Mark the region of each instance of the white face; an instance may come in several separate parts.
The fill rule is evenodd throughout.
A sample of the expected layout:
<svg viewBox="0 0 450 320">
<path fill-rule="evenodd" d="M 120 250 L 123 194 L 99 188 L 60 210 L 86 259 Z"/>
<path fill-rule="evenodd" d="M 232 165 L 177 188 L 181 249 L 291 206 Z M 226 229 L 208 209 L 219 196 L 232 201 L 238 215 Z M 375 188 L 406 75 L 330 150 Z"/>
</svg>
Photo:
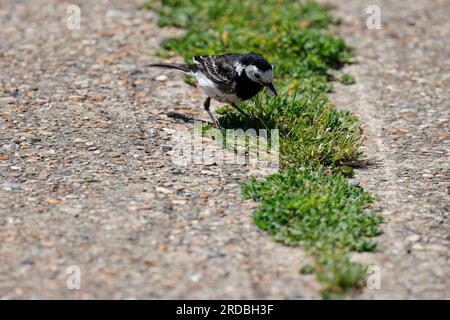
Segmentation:
<svg viewBox="0 0 450 320">
<path fill-rule="evenodd" d="M 271 83 L 272 83 L 274 75 L 273 73 L 273 69 L 268 70 L 264 72 L 260 70 L 256 67 L 252 65 L 245 67 L 245 71 L 247 75 L 252 81 L 257 82 L 265 86 Z"/>
</svg>

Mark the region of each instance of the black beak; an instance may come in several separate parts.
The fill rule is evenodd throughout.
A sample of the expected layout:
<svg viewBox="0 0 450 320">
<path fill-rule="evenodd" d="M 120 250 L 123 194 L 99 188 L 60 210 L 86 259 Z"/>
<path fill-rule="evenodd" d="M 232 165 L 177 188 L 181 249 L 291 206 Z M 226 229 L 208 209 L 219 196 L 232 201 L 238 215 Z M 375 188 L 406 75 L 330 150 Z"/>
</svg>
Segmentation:
<svg viewBox="0 0 450 320">
<path fill-rule="evenodd" d="M 272 92 L 274 96 L 277 96 L 277 92 L 276 89 L 272 83 L 268 83 L 270 84 L 267 84 L 267 86 L 271 92 Z"/>
</svg>

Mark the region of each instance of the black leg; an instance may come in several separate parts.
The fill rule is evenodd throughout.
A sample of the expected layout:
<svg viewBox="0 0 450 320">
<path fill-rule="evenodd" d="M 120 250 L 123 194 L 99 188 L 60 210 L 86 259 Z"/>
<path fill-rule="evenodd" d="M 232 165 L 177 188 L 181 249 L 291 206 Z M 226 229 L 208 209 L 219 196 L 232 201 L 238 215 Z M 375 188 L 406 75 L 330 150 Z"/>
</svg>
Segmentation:
<svg viewBox="0 0 450 320">
<path fill-rule="evenodd" d="M 205 110 L 208 112 L 208 113 L 213 122 L 220 131 L 222 129 L 219 123 L 219 122 L 212 112 L 210 110 L 210 106 L 211 98 L 209 97 L 205 100 L 204 105 Z"/>
</svg>

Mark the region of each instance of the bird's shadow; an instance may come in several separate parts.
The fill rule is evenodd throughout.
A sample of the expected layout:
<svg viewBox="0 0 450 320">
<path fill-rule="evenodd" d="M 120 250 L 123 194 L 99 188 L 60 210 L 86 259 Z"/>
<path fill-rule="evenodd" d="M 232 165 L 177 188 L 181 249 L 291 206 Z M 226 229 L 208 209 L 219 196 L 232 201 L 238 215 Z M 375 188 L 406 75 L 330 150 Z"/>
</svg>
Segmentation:
<svg viewBox="0 0 450 320">
<path fill-rule="evenodd" d="M 261 119 L 251 115 L 246 116 L 234 110 L 228 109 L 220 112 L 220 116 L 219 116 L 218 120 L 223 129 L 241 129 L 245 131 L 251 129 L 259 130 L 260 129 L 268 129 L 267 124 Z"/>
<path fill-rule="evenodd" d="M 245 131 L 249 129 L 266 129 L 266 126 L 264 122 L 258 118 L 250 116 L 247 117 L 235 111 L 229 109 L 221 112 L 218 118 L 219 123 L 223 129 L 241 129 Z M 213 125 L 212 122 L 205 121 L 197 118 L 173 111 L 169 111 L 166 115 L 170 118 L 182 121 L 186 123 L 195 123 L 199 122 L 204 124 L 205 127 L 210 127 Z"/>
<path fill-rule="evenodd" d="M 202 120 L 189 116 L 176 112 L 172 111 L 170 111 L 166 113 L 167 117 L 178 120 L 180 120 L 186 123 L 190 123 L 201 122 Z"/>
</svg>

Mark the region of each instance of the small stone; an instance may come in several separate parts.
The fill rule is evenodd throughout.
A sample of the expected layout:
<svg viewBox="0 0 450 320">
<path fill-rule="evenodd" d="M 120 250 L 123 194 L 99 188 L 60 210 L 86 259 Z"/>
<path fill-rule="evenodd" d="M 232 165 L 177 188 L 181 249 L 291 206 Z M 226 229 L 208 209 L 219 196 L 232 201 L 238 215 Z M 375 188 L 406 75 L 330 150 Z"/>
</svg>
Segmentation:
<svg viewBox="0 0 450 320">
<path fill-rule="evenodd" d="M 19 190 L 23 188 L 23 185 L 18 183 L 6 183 L 2 185 L 2 188 L 7 191 Z"/>
<path fill-rule="evenodd" d="M 10 97 L 0 97 L 0 104 L 11 104 L 16 102 L 17 101 L 15 97 L 14 97 L 8 96 Z"/>
<path fill-rule="evenodd" d="M 201 173 L 205 175 L 209 175 L 214 176 L 220 175 L 218 174 L 220 173 L 209 170 L 201 170 Z"/>
<path fill-rule="evenodd" d="M 129 235 L 125 237 L 125 240 L 131 241 L 135 241 L 139 239 L 139 237 L 135 235 Z"/>
<path fill-rule="evenodd" d="M 430 244 L 426 246 L 426 250 L 436 251 L 441 252 L 448 252 L 448 247 L 442 245 L 436 244 Z"/>
<path fill-rule="evenodd" d="M 442 224 L 444 221 L 445 220 L 444 217 L 440 216 L 436 216 L 434 219 L 434 222 L 437 224 Z"/>
<path fill-rule="evenodd" d="M 166 153 L 172 150 L 172 146 L 163 146 L 162 149 L 163 152 Z"/>
<path fill-rule="evenodd" d="M 13 149 L 15 147 L 11 144 L 5 144 L 1 147 L 6 151 L 8 151 Z"/>
<path fill-rule="evenodd" d="M 205 219 L 209 217 L 211 213 L 210 214 L 210 210 L 205 210 L 201 211 L 198 215 L 198 219 Z"/>
<path fill-rule="evenodd" d="M 193 282 L 197 282 L 202 278 L 202 274 L 201 273 L 197 273 L 193 275 L 190 278 L 191 281 Z"/>
<path fill-rule="evenodd" d="M 216 161 L 212 159 L 210 159 L 206 161 L 203 163 L 205 166 L 211 166 L 216 165 Z"/>
<path fill-rule="evenodd" d="M 11 96 L 15 98 L 19 96 L 20 94 L 20 93 L 19 89 L 16 88 L 11 94 Z"/>
<path fill-rule="evenodd" d="M 24 265 L 33 265 L 36 263 L 31 259 L 25 259 L 21 261 L 21 264 Z"/>
<path fill-rule="evenodd" d="M 160 75 L 156 77 L 155 80 L 158 81 L 162 82 L 167 80 L 168 79 L 166 75 Z"/>
<path fill-rule="evenodd" d="M 47 202 L 52 205 L 60 204 L 61 202 L 61 200 L 57 199 L 49 199 Z"/>
<path fill-rule="evenodd" d="M 193 220 L 197 219 L 197 213 L 190 211 L 185 213 L 184 212 L 183 217 L 187 220 Z"/>
<path fill-rule="evenodd" d="M 145 261 L 144 259 L 144 264 L 147 266 L 155 266 L 159 264 L 159 261 L 158 260 L 150 259 L 146 259 Z"/>
<path fill-rule="evenodd" d="M 187 202 L 186 200 L 182 199 L 175 199 L 177 200 L 173 200 L 172 203 L 173 204 L 181 205 L 185 205 Z"/>
<path fill-rule="evenodd" d="M 409 236 L 406 238 L 406 242 L 407 241 L 412 243 L 417 242 L 422 238 L 419 235 L 415 234 L 413 235 Z"/>
<path fill-rule="evenodd" d="M 109 18 L 120 18 L 127 17 L 129 14 L 126 12 L 118 10 L 110 9 L 109 9 L 106 14 L 106 17 Z"/>
<path fill-rule="evenodd" d="M 225 211 L 225 209 L 220 207 L 219 208 L 215 208 L 213 209 L 215 214 L 223 214 Z"/>
<path fill-rule="evenodd" d="M 166 188 L 162 187 L 158 187 L 157 186 L 156 191 L 161 193 L 168 194 L 172 193 L 172 191 Z"/>
<path fill-rule="evenodd" d="M 92 99 L 95 101 L 100 102 L 106 99 L 105 98 L 104 96 L 95 95 L 97 96 L 93 96 Z"/>
<path fill-rule="evenodd" d="M 81 138 L 77 138 L 72 141 L 75 143 L 86 143 L 84 142 L 86 141 Z"/>
<path fill-rule="evenodd" d="M 71 97 L 70 95 L 68 99 L 75 102 L 80 102 L 83 98 L 82 96 L 76 95 L 72 95 Z"/>
<path fill-rule="evenodd" d="M 147 204 L 144 204 L 137 208 L 137 210 L 151 210 L 152 208 L 152 206 L 151 205 L 146 203 Z"/>
<path fill-rule="evenodd" d="M 28 139 L 29 143 L 33 145 L 38 143 L 41 142 L 41 139 L 37 137 L 33 137 Z"/>
</svg>

